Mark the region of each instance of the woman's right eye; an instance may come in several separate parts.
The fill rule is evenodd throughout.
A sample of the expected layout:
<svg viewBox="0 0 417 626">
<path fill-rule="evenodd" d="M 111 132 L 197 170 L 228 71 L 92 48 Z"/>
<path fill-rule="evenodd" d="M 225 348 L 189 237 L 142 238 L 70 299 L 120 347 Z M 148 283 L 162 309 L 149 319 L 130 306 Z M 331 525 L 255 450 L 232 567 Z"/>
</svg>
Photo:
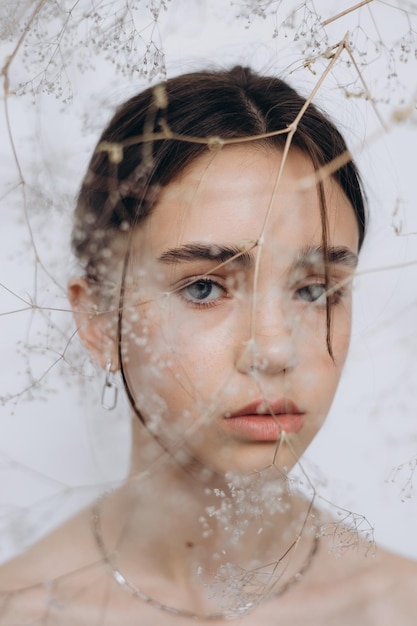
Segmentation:
<svg viewBox="0 0 417 626">
<path fill-rule="evenodd" d="M 211 279 L 201 278 L 181 289 L 179 292 L 183 299 L 190 303 L 202 306 L 208 306 L 216 304 L 218 300 L 224 298 L 226 294 L 226 290 L 219 284 Z"/>
</svg>

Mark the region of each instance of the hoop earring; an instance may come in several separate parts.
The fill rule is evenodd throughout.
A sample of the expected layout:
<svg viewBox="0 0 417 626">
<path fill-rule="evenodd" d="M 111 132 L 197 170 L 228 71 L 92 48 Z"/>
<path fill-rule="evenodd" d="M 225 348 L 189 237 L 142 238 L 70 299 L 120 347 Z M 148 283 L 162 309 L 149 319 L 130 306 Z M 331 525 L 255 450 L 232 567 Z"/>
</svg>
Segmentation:
<svg viewBox="0 0 417 626">
<path fill-rule="evenodd" d="M 106 364 L 105 373 L 105 379 L 102 391 L 101 398 L 101 403 L 102 407 L 106 410 L 112 410 L 116 407 L 117 403 L 118 389 L 116 384 L 114 380 L 114 374 L 111 370 L 111 362 L 109 359 Z"/>
</svg>

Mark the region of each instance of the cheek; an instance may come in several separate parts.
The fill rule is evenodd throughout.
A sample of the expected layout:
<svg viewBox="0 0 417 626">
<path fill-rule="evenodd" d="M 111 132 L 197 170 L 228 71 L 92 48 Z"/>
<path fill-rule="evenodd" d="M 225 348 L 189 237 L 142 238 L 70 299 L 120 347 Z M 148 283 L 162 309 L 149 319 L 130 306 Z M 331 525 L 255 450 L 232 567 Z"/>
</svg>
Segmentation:
<svg viewBox="0 0 417 626">
<path fill-rule="evenodd" d="M 307 360 L 313 365 L 314 361 L 329 357 L 327 341 L 327 318 L 325 309 L 318 314 L 313 310 L 301 316 L 294 316 L 294 320 L 290 326 L 293 339 L 295 343 L 300 363 Z M 332 350 L 336 364 L 343 364 L 345 360 L 350 341 L 351 323 L 351 316 L 349 308 L 343 308 L 343 310 L 331 312 L 330 325 L 330 338 Z"/>
<path fill-rule="evenodd" d="M 350 309 L 348 307 L 333 313 L 330 334 L 333 359 L 329 353 L 327 343 L 326 319 L 325 314 L 315 328 L 315 332 L 311 332 L 313 328 L 305 326 L 299 328 L 298 341 L 299 373 L 296 378 L 304 392 L 311 395 L 316 405 L 320 407 L 320 412 L 326 414 L 337 388 L 349 348 L 351 323 L 350 318 Z"/>
<path fill-rule="evenodd" d="M 348 304 L 335 313 L 332 320 L 331 331 L 331 339 L 335 365 L 338 370 L 340 375 L 342 369 L 346 359 L 350 343 L 352 319 L 352 310 L 351 301 L 349 300 Z"/>
<path fill-rule="evenodd" d="M 201 324 L 197 327 L 190 324 L 189 316 L 179 316 L 173 314 L 172 308 L 151 306 L 141 309 L 137 318 L 128 320 L 123 342 L 125 359 L 124 364 L 134 390 L 150 389 L 171 400 L 173 394 L 185 393 L 196 398 L 208 389 L 215 390 L 221 383 L 226 374 L 226 369 L 229 365 L 227 355 L 230 351 L 225 332 L 220 332 L 218 327 Z"/>
</svg>

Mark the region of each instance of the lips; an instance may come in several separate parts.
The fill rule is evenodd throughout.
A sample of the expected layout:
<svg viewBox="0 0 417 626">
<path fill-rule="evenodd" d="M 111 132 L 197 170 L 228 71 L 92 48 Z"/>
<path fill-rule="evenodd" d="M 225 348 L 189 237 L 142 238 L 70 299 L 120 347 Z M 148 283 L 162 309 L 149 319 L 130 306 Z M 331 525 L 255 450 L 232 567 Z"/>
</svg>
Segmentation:
<svg viewBox="0 0 417 626">
<path fill-rule="evenodd" d="M 222 422 L 223 428 L 245 440 L 260 441 L 275 441 L 279 440 L 283 431 L 287 434 L 294 434 L 300 431 L 303 426 L 305 418 L 305 413 L 299 409 L 295 403 L 288 399 L 284 398 L 276 401 L 257 401 L 247 405 L 239 409 L 233 413 L 226 413 Z"/>
</svg>

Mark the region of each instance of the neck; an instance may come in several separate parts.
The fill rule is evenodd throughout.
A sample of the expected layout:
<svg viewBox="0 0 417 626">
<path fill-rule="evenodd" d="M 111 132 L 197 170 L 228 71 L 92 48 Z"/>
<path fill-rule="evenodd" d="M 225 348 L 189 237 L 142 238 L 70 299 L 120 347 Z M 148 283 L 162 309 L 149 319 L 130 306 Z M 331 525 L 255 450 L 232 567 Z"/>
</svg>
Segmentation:
<svg viewBox="0 0 417 626">
<path fill-rule="evenodd" d="M 236 594 L 236 584 L 240 584 L 242 594 L 248 593 L 244 588 L 250 586 L 250 593 L 268 595 L 270 589 L 278 590 L 285 587 L 308 562 L 314 548 L 314 531 L 309 503 L 291 494 L 286 477 L 274 467 L 250 476 L 221 476 L 213 472 L 179 464 L 177 460 L 155 448 L 149 455 L 134 455 L 146 461 L 146 466 L 137 465 L 122 488 L 106 497 L 99 505 L 100 531 L 106 550 L 118 555 L 113 565 L 138 587 L 161 590 L 161 585 L 175 586 L 177 590 L 174 597 L 178 599 L 178 587 L 189 591 L 195 598 L 197 586 L 203 597 L 197 604 L 210 613 L 211 602 L 206 597 L 216 593 L 216 587 L 229 584 L 231 593 Z M 258 577 L 255 585 L 254 571 Z M 185 603 L 190 595 L 185 593 Z"/>
</svg>

